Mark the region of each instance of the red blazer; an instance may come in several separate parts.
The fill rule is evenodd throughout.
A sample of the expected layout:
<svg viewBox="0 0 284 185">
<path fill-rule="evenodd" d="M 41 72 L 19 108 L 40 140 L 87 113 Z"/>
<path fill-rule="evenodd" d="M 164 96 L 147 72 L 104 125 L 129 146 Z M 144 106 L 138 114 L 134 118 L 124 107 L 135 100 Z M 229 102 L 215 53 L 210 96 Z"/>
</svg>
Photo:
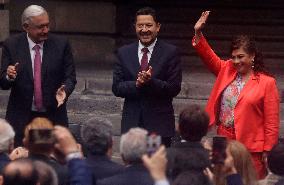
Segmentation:
<svg viewBox="0 0 284 185">
<path fill-rule="evenodd" d="M 267 75 L 261 73 L 255 74 L 253 73 L 242 90 L 238 98 L 234 111 L 235 121 L 234 119 L 236 139 L 245 145 L 250 152 L 257 152 L 270 151 L 273 146 L 278 141 L 279 127 L 279 108 L 280 102 L 275 79 Z M 202 37 L 196 46 L 193 39 L 193 46 L 209 70 L 217 76 L 216 80 L 206 106 L 206 110 L 210 118 L 210 126 L 214 125 L 218 119 L 218 112 L 220 104 L 220 98 L 224 89 L 235 79 L 237 73 L 230 59 L 225 61 L 220 59 L 211 48 L 204 37 Z"/>
</svg>

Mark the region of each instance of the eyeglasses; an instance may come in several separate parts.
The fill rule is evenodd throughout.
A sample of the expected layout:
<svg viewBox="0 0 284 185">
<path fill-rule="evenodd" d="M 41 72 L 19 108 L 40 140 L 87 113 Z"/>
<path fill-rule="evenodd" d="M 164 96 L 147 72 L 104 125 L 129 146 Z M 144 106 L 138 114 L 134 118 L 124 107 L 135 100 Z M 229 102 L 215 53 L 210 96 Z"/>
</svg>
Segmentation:
<svg viewBox="0 0 284 185">
<path fill-rule="evenodd" d="M 38 29 L 46 29 L 44 28 L 49 29 L 49 23 L 47 24 L 36 25 L 34 24 L 30 24 L 31 27 Z"/>
</svg>

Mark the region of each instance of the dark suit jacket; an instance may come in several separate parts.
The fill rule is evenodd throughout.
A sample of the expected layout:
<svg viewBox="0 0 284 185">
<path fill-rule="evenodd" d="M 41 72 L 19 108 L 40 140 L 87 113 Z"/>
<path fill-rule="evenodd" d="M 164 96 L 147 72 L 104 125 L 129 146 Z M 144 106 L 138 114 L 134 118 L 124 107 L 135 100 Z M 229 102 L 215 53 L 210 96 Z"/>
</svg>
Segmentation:
<svg viewBox="0 0 284 185">
<path fill-rule="evenodd" d="M 226 179 L 227 185 L 243 185 L 242 177 L 238 174 L 233 174 L 226 177 Z"/>
<path fill-rule="evenodd" d="M 69 177 L 69 185 L 91 185 L 93 184 L 90 170 L 87 166 L 86 161 L 81 159 L 73 159 L 69 161 L 67 165 L 68 165 Z"/>
<path fill-rule="evenodd" d="M 2 171 L 5 166 L 11 161 L 8 155 L 9 154 L 4 153 L 0 153 L 0 176 L 2 173 Z"/>
<path fill-rule="evenodd" d="M 16 136 L 21 133 L 25 126 L 29 121 L 31 110 L 34 90 L 33 81 L 33 72 L 29 46 L 26 33 L 21 33 L 6 40 L 3 45 L 2 59 L 0 79 L 0 85 L 2 89 L 11 89 L 6 115 L 6 118 L 14 128 L 16 132 Z M 64 83 L 67 97 L 71 94 L 75 87 L 76 81 L 75 69 L 72 52 L 68 41 L 64 39 L 51 34 L 50 33 L 48 38 L 44 43 L 43 47 L 42 66 L 42 83 L 43 103 L 47 110 L 48 117 L 54 122 L 60 124 L 67 125 L 68 121 L 67 116 L 66 105 L 65 103 L 58 108 L 55 96 L 57 89 Z M 9 65 L 13 65 L 18 62 L 19 63 L 16 80 L 12 82 L 6 79 L 6 70 Z"/>
<path fill-rule="evenodd" d="M 153 185 L 154 183 L 154 182 L 152 178 L 146 168 L 141 164 L 134 164 L 136 165 L 132 165 L 126 168 L 124 172 L 114 176 L 107 178 L 101 180 L 97 182 L 97 185 Z"/>
<path fill-rule="evenodd" d="M 167 157 L 168 161 L 167 166 L 167 175 L 169 178 L 169 180 L 174 180 L 181 172 L 188 171 L 200 171 L 202 172 L 205 168 L 210 166 L 209 153 L 201 144 L 200 142 L 179 142 L 181 143 L 177 143 L 173 146 L 167 149 Z"/>
<path fill-rule="evenodd" d="M 95 182 L 98 180 L 113 176 L 120 173 L 125 169 L 124 166 L 121 165 L 112 161 L 105 155 L 91 155 L 86 158 L 86 162 L 89 168 L 90 170 L 91 168 L 93 178 L 93 182 Z"/>
<path fill-rule="evenodd" d="M 154 48 L 149 64 L 153 69 L 153 73 L 152 78 L 148 84 L 140 88 L 136 88 L 136 83 L 137 75 L 140 69 L 140 66 L 138 56 L 138 42 L 121 47 L 117 52 L 117 57 L 118 61 L 116 62 L 113 74 L 113 83 L 112 90 L 115 96 L 125 98 L 122 116 L 122 133 L 127 132 L 130 128 L 139 126 L 141 119 L 144 127 L 151 132 L 151 130 L 165 137 L 172 136 L 174 135 L 174 110 L 172 104 L 172 100 L 180 91 L 181 87 L 182 75 L 180 63 L 180 58 L 176 47 L 166 43 L 158 39 Z"/>
<path fill-rule="evenodd" d="M 27 157 L 33 161 L 37 161 L 35 160 L 41 161 L 46 163 L 52 167 L 56 173 L 58 177 L 58 179 L 59 185 L 67 185 L 68 183 L 68 171 L 67 166 L 63 165 L 59 163 L 55 160 L 51 158 L 44 155 L 38 154 L 29 154 L 29 157 Z"/>
</svg>

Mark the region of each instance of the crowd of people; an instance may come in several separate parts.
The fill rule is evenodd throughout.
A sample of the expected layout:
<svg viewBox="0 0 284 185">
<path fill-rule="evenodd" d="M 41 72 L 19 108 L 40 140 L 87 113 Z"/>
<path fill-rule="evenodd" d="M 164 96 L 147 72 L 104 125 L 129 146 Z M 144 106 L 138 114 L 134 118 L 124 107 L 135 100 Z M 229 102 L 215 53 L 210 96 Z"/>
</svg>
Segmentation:
<svg viewBox="0 0 284 185">
<path fill-rule="evenodd" d="M 226 139 L 225 159 L 220 163 L 215 163 L 211 160 L 216 154 L 210 137 L 206 135 L 209 128 L 209 116 L 199 105 L 190 105 L 183 109 L 179 116 L 177 133 L 180 139 L 167 148 L 163 145 L 158 146 L 155 152 L 150 154 L 148 148 L 148 131 L 142 128 L 132 128 L 120 137 L 120 145 L 121 163 L 115 162 L 111 159 L 113 143 L 113 127 L 111 122 L 104 118 L 91 118 L 81 128 L 82 143 L 77 143 L 71 132 L 65 126 L 54 126 L 51 121 L 46 118 L 38 117 L 32 120 L 25 128 L 24 145 L 14 149 L 14 130 L 6 120 L 0 118 L 0 163 L 1 169 L 0 184 L 7 185 L 93 185 L 171 185 L 252 185 L 271 185 L 284 183 L 284 167 L 283 163 L 284 151 L 284 143 L 280 142 L 274 145 L 265 161 L 269 174 L 263 179 L 259 179 L 249 150 L 243 144 L 236 140 Z M 53 131 L 47 135 L 46 131 Z"/>
<path fill-rule="evenodd" d="M 161 25 L 155 10 L 148 7 L 139 9 L 136 13 L 134 24 L 138 41 L 120 48 L 116 52 L 117 60 L 114 67 L 112 91 L 114 95 L 125 99 L 122 113 L 120 146 L 121 164 L 111 160 L 113 148 L 113 127 L 110 121 L 102 117 L 91 118 L 81 126 L 80 143 L 78 143 L 68 128 L 66 103 L 76 84 L 75 67 L 69 41 L 49 33 L 49 15 L 43 7 L 36 5 L 26 7 L 22 15 L 22 25 L 25 32 L 7 39 L 3 44 L 3 49 L 0 79 L 1 89 L 11 89 L 5 120 L 0 118 L 0 185 L 152 185 L 279 185 L 284 184 L 284 166 L 282 161 L 284 154 L 284 142 L 278 142 L 279 128 L 279 97 L 275 77 L 265 68 L 262 56 L 253 39 L 246 35 L 235 36 L 231 45 L 231 59 L 225 60 L 220 59 L 211 48 L 202 32 L 211 11 L 204 11 L 194 26 L 195 34 L 192 40 L 192 45 L 208 69 L 217 77 L 205 109 L 197 105 L 188 105 L 179 114 L 178 124 L 176 126 L 172 100 L 181 91 L 182 73 L 178 48 L 157 38 Z M 218 135 L 210 137 L 207 132 L 215 127 Z M 155 135 L 154 144 L 149 142 L 154 131 Z"/>
</svg>

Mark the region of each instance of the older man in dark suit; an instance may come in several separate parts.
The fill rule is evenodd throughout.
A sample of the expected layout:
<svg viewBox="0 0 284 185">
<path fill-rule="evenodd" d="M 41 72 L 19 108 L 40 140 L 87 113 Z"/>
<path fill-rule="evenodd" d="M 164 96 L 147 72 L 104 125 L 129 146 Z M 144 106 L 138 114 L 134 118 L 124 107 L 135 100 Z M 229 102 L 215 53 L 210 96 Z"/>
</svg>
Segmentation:
<svg viewBox="0 0 284 185">
<path fill-rule="evenodd" d="M 123 160 L 126 166 L 125 170 L 121 173 L 98 181 L 96 185 L 153 185 L 154 182 L 149 172 L 142 162 L 142 156 L 147 153 L 147 144 L 146 139 L 147 135 L 147 131 L 143 129 L 139 128 L 132 128 L 126 133 L 121 136 L 120 145 L 120 152 Z"/>
<path fill-rule="evenodd" d="M 93 184 L 96 184 L 96 181 L 109 177 L 113 176 L 120 173 L 124 171 L 124 166 L 114 162 L 111 159 L 112 154 L 113 138 L 112 140 L 113 134 L 113 128 L 112 124 L 109 120 L 102 118 L 96 117 L 89 120 L 83 125 L 81 130 L 82 140 L 87 153 L 86 162 L 92 173 L 93 180 Z"/>
<path fill-rule="evenodd" d="M 22 33 L 11 37 L 4 42 L 3 47 L 1 70 L 0 83 L 2 89 L 11 89 L 6 115 L 6 118 L 14 128 L 16 133 L 15 144 L 20 145 L 22 140 L 24 127 L 28 123 L 35 117 L 47 117 L 55 123 L 67 126 L 68 123 L 66 107 L 66 100 L 75 88 L 76 78 L 72 52 L 68 41 L 62 38 L 49 34 L 49 15 L 43 7 L 35 5 L 31 5 L 25 9 L 22 15 L 22 26 L 26 33 Z"/>
<path fill-rule="evenodd" d="M 8 164 L 11 160 L 9 156 L 9 154 L 14 148 L 14 138 L 15 134 L 13 129 L 10 125 L 6 120 L 0 118 L 0 175 L 2 172 L 3 167 Z"/>
<path fill-rule="evenodd" d="M 170 139 L 174 134 L 174 110 L 172 104 L 173 97 L 177 96 L 181 88 L 182 75 L 180 63 L 180 58 L 176 47 L 172 45 L 168 44 L 157 38 L 161 26 L 157 19 L 156 12 L 151 8 L 146 7 L 137 11 L 135 26 L 137 36 L 139 41 L 122 47 L 118 49 L 117 56 L 118 60 L 115 66 L 113 76 L 113 84 L 112 88 L 114 95 L 125 99 L 122 117 L 122 133 L 127 132 L 130 128 L 139 126 L 146 129 L 151 132 L 155 132 L 161 135 L 163 143 L 168 147 L 170 143 Z"/>
</svg>

